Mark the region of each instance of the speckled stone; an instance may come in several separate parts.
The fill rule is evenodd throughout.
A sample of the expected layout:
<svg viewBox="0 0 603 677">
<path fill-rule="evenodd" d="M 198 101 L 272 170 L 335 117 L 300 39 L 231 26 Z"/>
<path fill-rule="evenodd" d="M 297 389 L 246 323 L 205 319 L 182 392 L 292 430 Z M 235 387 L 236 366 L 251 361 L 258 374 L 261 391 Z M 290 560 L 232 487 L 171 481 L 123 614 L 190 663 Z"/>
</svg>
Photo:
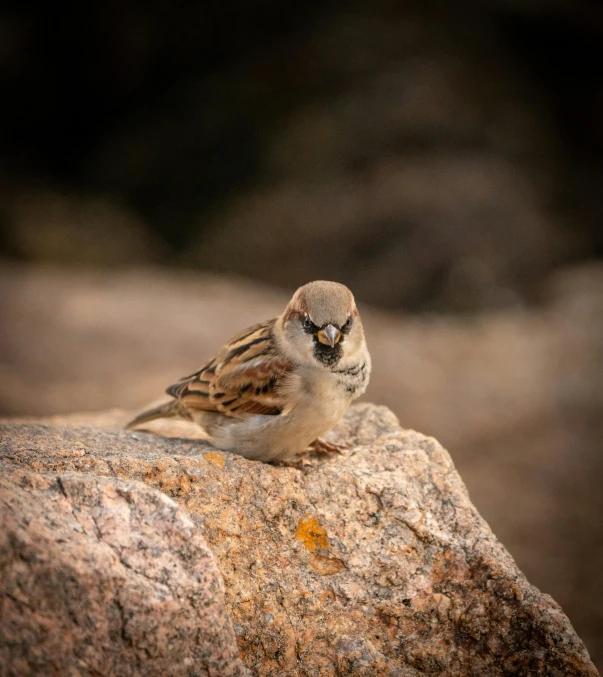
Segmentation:
<svg viewBox="0 0 603 677">
<path fill-rule="evenodd" d="M 88 473 L 141 481 L 167 494 L 185 509 L 204 534 L 224 578 L 227 602 L 242 658 L 253 675 L 286 677 L 373 676 L 407 677 L 432 676 L 594 676 L 598 674 L 562 609 L 547 595 L 531 586 L 474 508 L 447 452 L 434 439 L 402 428 L 388 409 L 363 403 L 352 408 L 332 438 L 351 447 L 344 456 L 313 460 L 312 469 L 276 468 L 212 449 L 208 442 L 118 430 L 116 426 L 128 416 L 116 412 L 89 421 L 103 427 L 84 427 L 85 418 L 56 420 L 53 425 L 6 423 L 0 427 L 2 453 L 12 464 L 40 471 Z M 169 422 L 158 429 L 174 435 Z"/>
<path fill-rule="evenodd" d="M 240 677 L 249 674 L 239 659 L 233 628 L 224 603 L 223 583 L 212 555 L 196 525 L 169 497 L 140 483 L 79 473 L 35 473 L 0 461 L 0 675 L 18 677 L 38 675 L 62 677 L 113 675 L 117 676 Z"/>
</svg>

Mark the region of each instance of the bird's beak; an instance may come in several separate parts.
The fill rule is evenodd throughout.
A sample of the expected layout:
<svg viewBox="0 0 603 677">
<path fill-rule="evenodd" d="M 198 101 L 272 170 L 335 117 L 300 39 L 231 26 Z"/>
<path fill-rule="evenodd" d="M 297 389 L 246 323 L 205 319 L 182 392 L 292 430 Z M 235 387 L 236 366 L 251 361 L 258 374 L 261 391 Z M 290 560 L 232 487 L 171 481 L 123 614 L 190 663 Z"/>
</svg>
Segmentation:
<svg viewBox="0 0 603 677">
<path fill-rule="evenodd" d="M 323 344 L 328 345 L 332 348 L 339 342 L 341 335 L 340 330 L 333 325 L 331 324 L 325 326 L 325 327 L 318 331 L 317 336 L 319 342 Z"/>
</svg>

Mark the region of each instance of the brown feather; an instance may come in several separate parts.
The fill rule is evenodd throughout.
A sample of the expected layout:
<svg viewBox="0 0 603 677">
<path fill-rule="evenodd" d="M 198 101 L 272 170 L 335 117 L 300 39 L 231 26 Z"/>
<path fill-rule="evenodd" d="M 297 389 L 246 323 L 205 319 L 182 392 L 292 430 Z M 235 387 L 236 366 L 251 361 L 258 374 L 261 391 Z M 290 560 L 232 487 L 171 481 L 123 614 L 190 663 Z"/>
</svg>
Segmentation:
<svg viewBox="0 0 603 677">
<path fill-rule="evenodd" d="M 284 378 L 292 366 L 286 358 L 276 356 L 273 331 L 275 319 L 253 326 L 241 332 L 231 339 L 219 354 L 198 371 L 169 387 L 166 392 L 178 400 L 183 407 L 190 409 L 217 412 L 228 416 L 237 417 L 254 414 L 276 415 L 280 414 L 284 406 L 279 390 Z"/>
</svg>

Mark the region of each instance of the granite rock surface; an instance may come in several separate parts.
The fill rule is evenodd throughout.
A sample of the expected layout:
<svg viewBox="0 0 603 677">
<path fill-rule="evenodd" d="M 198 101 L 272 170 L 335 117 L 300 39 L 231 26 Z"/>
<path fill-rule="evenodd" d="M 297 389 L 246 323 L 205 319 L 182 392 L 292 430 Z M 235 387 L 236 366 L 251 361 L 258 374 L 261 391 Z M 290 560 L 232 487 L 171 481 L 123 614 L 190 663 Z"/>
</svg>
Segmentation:
<svg viewBox="0 0 603 677">
<path fill-rule="evenodd" d="M 7 677 L 34 675 L 63 677 L 111 675 L 117 676 L 242 677 L 248 674 L 239 657 L 232 625 L 225 607 L 223 583 L 213 557 L 196 525 L 167 496 L 138 482 L 74 472 L 39 473 L 1 461 L 0 486 L 0 674 Z"/>
<path fill-rule="evenodd" d="M 481 676 L 526 675 L 598 675 L 585 649 L 559 605 L 529 583 L 472 504 L 448 454 L 435 439 L 402 428 L 388 409 L 363 403 L 352 408 L 334 432 L 334 439 L 350 446 L 344 457 L 312 460 L 310 469 L 278 468 L 215 450 L 206 441 L 186 438 L 187 431 L 164 422 L 155 428 L 176 438 L 118 429 L 128 414 L 119 412 L 42 424 L 7 422 L 2 425 L 2 454 L 11 466 L 41 473 L 67 473 L 73 481 L 105 486 L 121 481 L 144 492 L 137 480 L 163 492 L 184 509 L 202 532 L 218 564 L 225 583 L 227 607 L 233 622 L 241 657 L 252 674 L 313 677 L 350 675 L 412 677 L 427 675 Z"/>
</svg>

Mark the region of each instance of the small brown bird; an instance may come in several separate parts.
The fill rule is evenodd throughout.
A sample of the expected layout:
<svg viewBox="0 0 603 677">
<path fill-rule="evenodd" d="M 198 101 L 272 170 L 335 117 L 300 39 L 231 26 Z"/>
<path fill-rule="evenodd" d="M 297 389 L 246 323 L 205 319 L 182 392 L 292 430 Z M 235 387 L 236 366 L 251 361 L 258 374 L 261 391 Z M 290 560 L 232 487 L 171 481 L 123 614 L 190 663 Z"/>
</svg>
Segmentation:
<svg viewBox="0 0 603 677">
<path fill-rule="evenodd" d="M 371 362 L 361 322 L 352 293 L 344 285 L 328 281 L 314 281 L 297 290 L 281 316 L 255 325 L 237 334 L 200 370 L 169 387 L 166 392 L 173 397 L 172 401 L 140 414 L 127 425 L 128 429 L 158 418 L 177 417 L 193 421 L 204 429 L 218 448 L 264 462 L 294 462 L 310 449 L 321 452 L 338 452 L 342 448 L 319 438 L 337 423 L 353 401 L 367 390 L 371 368 Z"/>
</svg>

